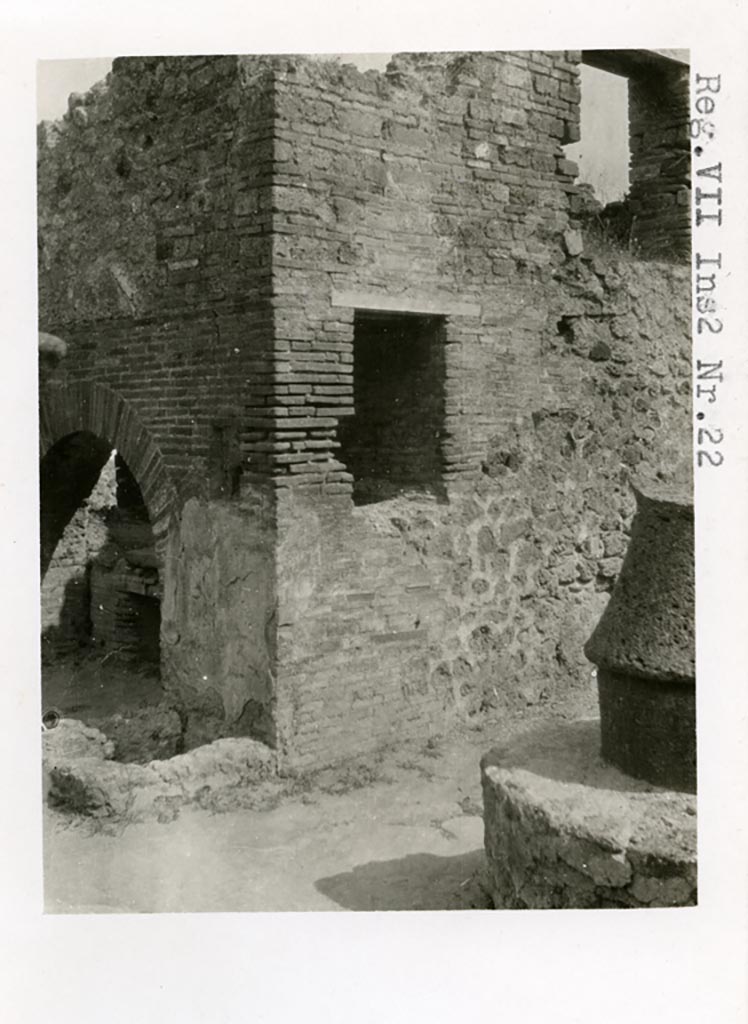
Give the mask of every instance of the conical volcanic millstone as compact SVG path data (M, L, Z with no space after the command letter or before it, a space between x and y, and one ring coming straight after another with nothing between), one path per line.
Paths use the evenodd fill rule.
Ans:
M693 501L691 495L663 484L631 485L638 502L628 550L608 606L584 649L588 658L597 665L603 757L627 773L671 789L696 791L694 562Z

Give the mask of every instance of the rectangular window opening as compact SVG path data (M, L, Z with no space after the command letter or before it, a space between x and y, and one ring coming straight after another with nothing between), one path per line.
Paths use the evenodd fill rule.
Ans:
M340 456L354 478L353 497L355 505L369 504L412 492L431 495L439 499L444 497L442 445L445 415L444 387L445 381L444 317L385 312L357 311L354 318L353 373L355 414L341 421L339 429Z
M629 190L630 147L629 128L629 80L623 73L608 71L584 64L581 70L580 141L564 147L567 157L579 165L578 181L591 188L592 198L603 206L623 201Z
M136 655L140 661L153 665L158 665L160 660L160 643L161 605L158 597L129 593L127 597L129 602L131 619L130 630L130 646L132 653Z

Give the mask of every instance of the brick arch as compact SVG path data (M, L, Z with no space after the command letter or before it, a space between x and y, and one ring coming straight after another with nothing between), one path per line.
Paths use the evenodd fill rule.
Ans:
M158 557L163 562L171 516L176 504L176 491L162 455L134 406L108 386L93 381L65 384L57 383L43 386L40 396L40 422L39 433L40 459L44 457L57 442L74 433L88 432L106 441L120 453L138 484L150 517Z

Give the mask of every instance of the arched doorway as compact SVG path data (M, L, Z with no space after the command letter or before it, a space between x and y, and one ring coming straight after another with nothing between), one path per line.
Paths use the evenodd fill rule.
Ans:
M182 732L178 714L165 705L160 672L160 626L164 524L164 493L169 494L168 482L153 478L153 463L160 458L123 400L108 391L109 413L102 416L101 396L78 389L83 398L71 417L71 404L52 401L43 412L42 455L40 466L40 522L42 633L42 712L51 710L97 727L115 741L116 756L124 760L147 760L176 753ZM137 474L150 469L149 502ZM98 431L102 418L115 428L108 434ZM55 417L55 406L65 411L65 417ZM99 423L92 423L92 413L97 412ZM151 510L154 505L161 514L154 517ZM153 526L160 527L161 544Z

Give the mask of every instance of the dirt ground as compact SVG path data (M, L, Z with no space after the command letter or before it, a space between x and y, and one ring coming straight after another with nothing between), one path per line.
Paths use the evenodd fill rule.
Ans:
M44 806L45 908L50 913L140 913L144 912L481 909L491 906L484 884L483 828L479 760L490 747L552 716L570 717L580 710L576 707L553 711L535 707L503 716L499 722L459 728L448 738L434 739L417 749L412 743L300 779L281 781L262 810L223 805L220 809L184 808L175 820L112 824L70 815ZM75 703L63 697L62 677L53 686L57 706Z
M114 657L82 653L76 657L71 657L43 666L42 679L42 711L54 708L68 717L76 717L91 724L120 712L157 704L163 698L163 691L156 667L136 670L133 666Z
M44 665L42 675L42 714L53 712L63 717L77 719L104 732L115 744L116 760L146 763L151 760L171 757L181 750L182 728L178 715L164 703L164 692L156 666L138 666L114 656L83 651L77 656Z
M100 826L45 807L45 871L46 909L50 912L117 912L454 909L487 905L480 883L483 843L478 759L490 738L473 734L421 752L414 758L391 752L365 770L360 764L354 773L326 773L316 781L319 788L281 799L276 807L262 811L234 810L221 813L185 808L175 821L135 823L124 826Z

